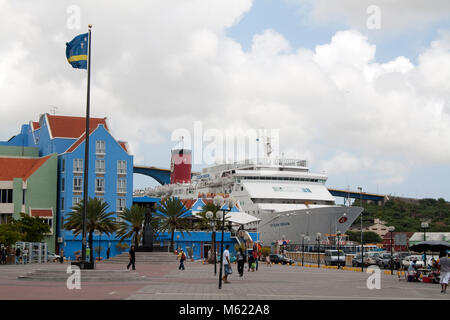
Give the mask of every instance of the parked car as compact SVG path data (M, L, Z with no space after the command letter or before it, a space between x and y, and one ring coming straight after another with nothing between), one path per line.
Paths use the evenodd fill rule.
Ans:
M338 265L345 266L345 255L344 251L340 250L338 255L338 250L325 250L324 261L325 261L325 265Z
M295 264L295 262L294 260L287 257L283 255L279 254L270 254L270 262L274 263L291 264L289 265Z
M377 258L379 258L382 253L383 252L374 251L372 252L367 252L367 265L376 265L377 263Z
M424 263L422 259L422 256L418 255L412 255L405 257L402 261L402 265L405 269L409 267L410 263L415 260L416 260L416 265L418 268L422 268L424 267Z
M406 257L410 255L410 253L408 252L394 252L393 255L394 269L400 269L402 266L402 262Z
M352 260L352 266L355 267L361 267L361 253L358 253ZM368 255L366 252L364 255L364 266L366 267L368 266L367 261Z
M376 258L377 265L381 268L386 269L390 269L391 263L391 254L389 253L381 253L379 257ZM392 255L392 264L394 264L395 263Z
M48 262L52 262L59 261L61 257L59 256L61 255L57 255L53 253L47 252L47 260Z

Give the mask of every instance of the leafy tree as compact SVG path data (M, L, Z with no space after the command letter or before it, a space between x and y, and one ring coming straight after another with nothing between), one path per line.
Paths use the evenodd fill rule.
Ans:
M24 235L18 231L17 227L11 223L7 223L9 224L0 224L0 243L6 245L6 246L10 246L14 244L22 239Z
M50 232L50 226L42 219L38 217L32 217L24 213L20 213L20 219L11 221L11 223L16 229L20 233L24 235L20 239L25 242L41 242L44 238L45 234Z
M174 197L169 197L162 200L156 211L154 215L154 219L158 226L158 230L163 231L167 231L171 234L170 247L170 251L174 251L174 235L175 229L179 229L184 237L183 230L189 234L190 226L190 221L185 214L189 211L179 199Z
M93 248L93 236L95 231L109 235L118 229L113 216L115 212L107 212L109 205L105 202L97 198L89 198L87 206L87 224L86 228L88 235L89 248ZM64 228L67 230L73 230L75 235L79 235L82 231L83 212L84 208L84 200L74 206L65 221ZM90 261L93 261L93 256L94 250L90 250Z
M382 241L381 237L377 234L373 232L363 232L363 242L364 244L371 243L381 243ZM349 237L349 241L352 241L360 243L361 241L361 236L360 232L356 232L348 231L346 233Z
M138 247L139 241L142 237L142 233L143 227L145 220L145 208L136 204L131 207L131 209L125 208L122 213L118 214L121 220L118 224L117 236L119 237L121 242L127 238L133 237L135 247Z

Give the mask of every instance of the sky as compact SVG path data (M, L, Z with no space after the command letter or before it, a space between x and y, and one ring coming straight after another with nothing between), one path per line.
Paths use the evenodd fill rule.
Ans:
M211 164L198 150L218 158L220 154L211 151L221 136L241 136L248 132L275 131L276 154L289 158L307 159L312 172L326 172L329 187L356 190L360 185L363 191L409 197L450 199L450 2L446 0L421 1L417 0L214 0L114 1L62 1L0 0L0 29L9 31L0 33L0 140L7 140L19 131L22 124L38 120L40 114L55 112L60 115L84 116L86 103L86 71L71 68L65 57L65 44L79 34L87 32L87 25L92 24L91 116L108 117L113 137L128 141L136 164L169 167L171 149L180 145L180 134L184 136L183 145L194 147L194 171ZM134 175L135 188L155 186L156 182L149 177ZM221 159L228 161L228 154Z

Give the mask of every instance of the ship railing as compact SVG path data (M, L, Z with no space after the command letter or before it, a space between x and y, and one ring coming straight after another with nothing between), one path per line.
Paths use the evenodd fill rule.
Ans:
M296 159L278 158L254 158L252 159L248 159L241 161L236 162L235 164L236 166L255 165L268 165L285 166L306 167L307 167L307 161L305 160Z

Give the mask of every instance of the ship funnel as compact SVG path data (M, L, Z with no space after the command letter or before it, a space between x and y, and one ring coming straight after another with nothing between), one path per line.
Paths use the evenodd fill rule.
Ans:
M191 150L182 148L183 149L176 149L171 151L171 169L170 182L171 184L182 183L191 183L191 169L192 165L191 154Z

